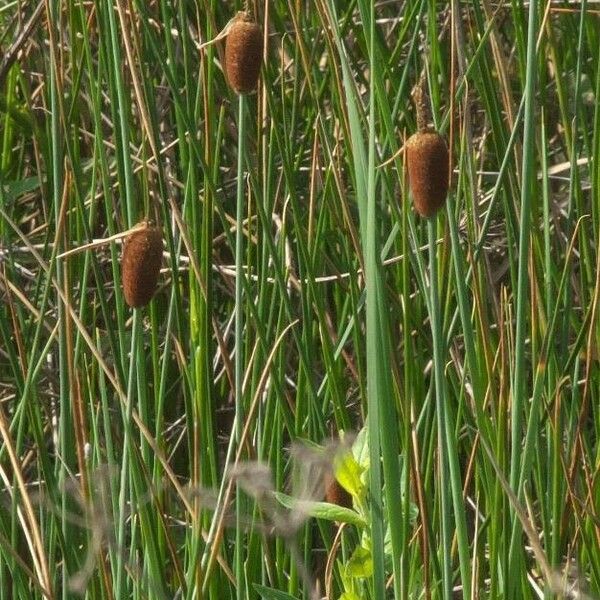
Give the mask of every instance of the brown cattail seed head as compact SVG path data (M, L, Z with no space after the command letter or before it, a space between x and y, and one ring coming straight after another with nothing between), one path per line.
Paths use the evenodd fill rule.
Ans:
M125 241L122 255L121 266L124 296L127 303L132 308L144 306L149 303L155 293L161 265L163 245L161 232L159 228L151 226L145 222L139 224L142 228L132 233Z
M237 94L246 94L256 90L261 65L263 49L263 38L261 30L258 24L252 20L251 16L246 12L238 12L230 26L226 39L225 56L225 66L228 83Z
M413 198L416 211L423 217L431 217L442 207L446 199L449 183L449 155L446 143L442 136L434 131L419 131L408 139L406 143L406 155L408 166L409 183Z
M348 508L352 508L352 497L331 474L328 474L325 479L326 490L325 497L326 502Z
M447 146L444 139L435 131L428 128L428 123L431 117L429 106L426 75L424 70L412 93L415 105L418 131L407 140L405 148L408 167L409 183L411 189L416 211L423 217L431 217L442 207L446 199L449 183L449 155Z

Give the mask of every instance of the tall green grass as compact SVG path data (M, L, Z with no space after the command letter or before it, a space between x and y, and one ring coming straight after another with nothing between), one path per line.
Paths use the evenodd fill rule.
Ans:
M548 598L600 596L598 319L600 216L600 33L596 3L384 2L330 0L250 2L268 41L259 92L239 100L222 75L223 43L210 44L242 4L204 0L198 2L49 0L12 66L5 71L0 57L0 600L39 598L257 598L276 599ZM426 71L434 125L452 145L453 182L445 209L427 223L413 212L401 146L416 126L409 92ZM157 221L165 236L165 254L159 290L149 306L131 312L122 298L119 263L122 242L101 243L147 216ZM18 1L0 5L0 46L8 57L35 8ZM322 504L325 475L331 470L355 491L354 514ZM340 458L355 434L356 461Z

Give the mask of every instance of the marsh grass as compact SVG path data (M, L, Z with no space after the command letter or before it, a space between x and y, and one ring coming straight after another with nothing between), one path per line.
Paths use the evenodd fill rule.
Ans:
M39 598L312 598L318 596L372 598L505 598L600 597L598 357L600 134L600 19L596 3L528 3L336 0L249 2L265 36L265 58L258 91L240 102L224 81L224 40L212 43L241 5L223 1L55 0L44 3L6 2L0 6L0 435L0 600ZM298 443L320 444L367 426L364 527L283 512L275 494L294 494L295 462L310 455L287 451ZM417 128L410 90L422 75L427 78L432 119L451 150L452 184L445 208L429 224L414 213L406 179L403 143ZM166 242L159 289L149 306L131 311L123 300L118 234L148 216L161 225ZM309 468L302 474L315 499L323 493Z

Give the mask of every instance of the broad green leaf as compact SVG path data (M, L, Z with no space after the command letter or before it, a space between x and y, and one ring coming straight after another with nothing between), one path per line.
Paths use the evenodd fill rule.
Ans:
M323 446L310 439L302 437L296 437L295 440L295 444L301 445L305 447L318 453L323 453L324 450Z
M353 443L352 450L353 455L358 464L366 471L369 467L369 454L368 431L365 425L358 433Z
M260 594L263 599L268 600L298 600L297 598L291 595L281 591L270 588L257 584L253 584L254 589Z
M364 469L358 463L350 452L345 452L336 457L335 468L335 477L342 486L347 491L353 496L357 498L362 498L366 491L365 485L361 479L361 476Z
M362 546L358 546L354 551L346 566L347 573L351 576L357 578L366 578L371 576L373 572L373 561L371 552Z
M282 493L275 493L277 499L282 505L291 510L304 512L308 516L338 522L352 524L362 528L366 527L366 523L360 515L354 511L354 510L325 502L318 502L314 501L300 500Z
M346 591L348 592L344 592L340 597L339 600L361 600L359 596L353 592L352 592Z
M4 187L4 192L8 201L13 201L25 194L37 189L40 184L40 178L37 176L33 176L28 178L16 181L7 182Z

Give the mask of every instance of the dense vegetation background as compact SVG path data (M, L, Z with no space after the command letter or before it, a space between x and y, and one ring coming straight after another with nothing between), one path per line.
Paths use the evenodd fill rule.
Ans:
M381 0L276 0L249 3L266 36L259 91L241 99L229 89L223 71L224 41L210 44L242 5L218 0L3 0L0 11L0 600L38 598L336 598L507 598L600 597L600 480L598 326L600 218L600 6L597 2ZM447 204L433 220L420 219L413 211L400 148L416 127L410 89L425 74L434 123L451 148L453 180ZM159 290L148 307L132 311L124 304L119 263L123 239L100 243L146 217L162 227L165 250ZM353 496L352 510L320 504L333 474Z

